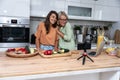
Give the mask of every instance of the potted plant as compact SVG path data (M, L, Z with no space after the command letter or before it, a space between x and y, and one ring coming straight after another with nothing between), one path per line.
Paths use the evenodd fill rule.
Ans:
M80 25L74 25L74 29L77 34L81 34L82 32L82 26Z
M96 30L97 32L97 27L91 27L91 33L94 34L95 34Z

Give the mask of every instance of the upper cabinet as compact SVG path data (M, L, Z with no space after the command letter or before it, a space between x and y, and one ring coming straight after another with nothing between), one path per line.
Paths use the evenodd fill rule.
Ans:
M1 0L0 3L0 16L10 16L13 17L11 16L16 17L25 17L29 18L30 14L30 0Z
M112 6L120 6L120 0L96 0L96 4L99 5Z
M81 0L81 3L90 4L94 4L96 0Z
M65 7L66 1L64 0L31 0L31 9L30 16L35 16L42 17L46 17L49 12L49 11L54 10L58 12L61 11L65 11Z
M108 21L119 21L120 19L120 0L98 0L95 2L95 6L94 10L95 8L94 13L94 20Z
M93 18L94 5L90 4L83 4L79 2L67 1L66 4L66 11L68 15L69 18L72 19L85 19L89 20Z
M92 20L107 21L119 21L120 19L120 0L67 0L66 5L66 11L70 19L83 19Z
M120 8L118 7L110 6L98 5L95 7L94 16L94 20L108 21L119 21L120 19Z
M30 16L42 17L46 17L46 15L50 12L48 11L54 10L58 12L61 11L65 11L67 14L70 20L71 19L75 19L88 20L92 20L107 21L116 21L120 20L120 0L31 0L30 12Z

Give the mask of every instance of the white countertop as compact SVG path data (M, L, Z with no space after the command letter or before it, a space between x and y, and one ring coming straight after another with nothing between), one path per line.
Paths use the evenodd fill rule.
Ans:
M89 76L89 78L92 77L88 75L93 74L95 74L100 73L114 71L112 72L119 71L120 69L120 67L110 67L112 68L108 68L96 69L90 70L76 71L63 72L53 73L48 74L50 73L46 74L42 74L30 75L20 76L8 77L0 78L0 80L11 80L9 79L14 80L30 80L28 79L33 80L31 79L36 80L42 80L44 79L49 80L47 79L52 80L56 77L59 77L57 78L68 76L68 77L73 76L75 79L74 75L78 75L80 77L81 76L82 77L86 77L86 75ZM96 76L97 75L93 76L96 77ZM85 75L83 75L84 73Z

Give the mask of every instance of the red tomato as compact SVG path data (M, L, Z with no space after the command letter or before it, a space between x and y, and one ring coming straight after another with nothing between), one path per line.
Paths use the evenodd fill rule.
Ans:
M13 48L9 49L8 48L7 52L11 52L16 50Z
M47 51L46 52L45 50L44 55L47 55Z
M44 55L51 55L52 54L52 50L46 50L44 53Z
M50 55L52 54L52 50L48 50L47 52L49 56Z

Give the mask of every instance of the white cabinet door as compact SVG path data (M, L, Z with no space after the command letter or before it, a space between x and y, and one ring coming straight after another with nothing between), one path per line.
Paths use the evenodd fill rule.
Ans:
M50 12L48 11L54 10L58 12L60 11L64 11L65 9L65 0L31 0L31 10L30 15L32 16L45 17L46 17L46 15Z
M93 17L94 5L90 4L86 4L75 2L70 1L66 2L66 10L68 15L70 19L80 19L91 20Z
M120 19L120 8L119 7L115 7L111 6L113 7L109 6L96 5L95 8L94 16L94 20L98 20L107 21L119 21Z
M79 2L81 2L81 0L65 0L68 1Z
M0 0L0 16L8 16L21 17L29 17L30 15L30 0Z
M86 3L93 4L95 3L95 0L82 0L79 2L83 3L88 4Z
M120 6L120 0L97 0L96 3L97 4L109 6Z
M69 1L75 2L86 3L84 4L89 3L93 4L95 1L96 0L66 0Z

